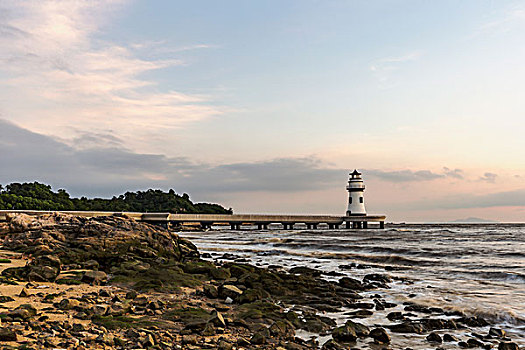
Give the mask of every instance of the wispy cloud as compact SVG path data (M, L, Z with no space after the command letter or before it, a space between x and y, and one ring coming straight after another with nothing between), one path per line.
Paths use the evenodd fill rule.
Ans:
M0 107L4 117L41 131L66 137L73 127L82 126L82 130L93 130L97 133L116 130L130 138L140 133L175 127L223 113L223 108L213 105L211 96L189 94L177 91L164 91L155 82L144 77L145 73L185 63L169 54L157 59L146 59L138 53L143 48L138 44L128 46L100 40L100 31L128 1L124 0L31 0L25 1L1 0L0 8L0 93L3 97ZM186 50L208 47L204 43L179 49Z
M523 3L515 3L508 6L498 13L495 13L492 19L481 26L471 37L477 37L481 35L492 35L506 33L516 29L525 24L525 7Z
M400 56L394 56L378 59L372 62L369 67L370 71L372 71L374 75L381 85L383 87L390 87L394 85L392 78L394 73L402 68L405 64L419 60L422 55L422 51L414 51Z

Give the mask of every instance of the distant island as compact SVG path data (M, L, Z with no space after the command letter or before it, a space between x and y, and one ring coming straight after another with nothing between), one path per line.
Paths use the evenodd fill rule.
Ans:
M36 182L32 183L12 183L5 186L0 185L0 210L40 210L63 211L95 211L136 212L158 212L204 214L233 214L233 210L225 208L218 204L208 203L193 203L188 194L178 195L172 188L167 192L156 189L149 189L145 191L127 192L121 195L112 197L111 199L95 198L90 199L85 197L73 198L63 189L59 189L56 193L52 190L51 186Z
M456 223L498 223L498 221L474 217L468 217L468 218L454 220L449 222Z

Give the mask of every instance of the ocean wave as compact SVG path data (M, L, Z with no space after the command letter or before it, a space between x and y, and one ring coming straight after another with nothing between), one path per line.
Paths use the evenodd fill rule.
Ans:
M500 252L495 255L509 257L524 257L525 259L525 253L523 252Z
M479 274L482 278L486 279L503 281L507 282L524 283L525 285L525 274L516 273L508 272L499 272L495 271L489 272L484 271L486 272L480 272Z

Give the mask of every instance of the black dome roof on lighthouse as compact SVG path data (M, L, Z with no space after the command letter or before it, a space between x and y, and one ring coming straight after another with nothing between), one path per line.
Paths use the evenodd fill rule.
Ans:
M352 175L361 175L361 173L356 170L358 169L353 169L355 170L351 173L349 174Z

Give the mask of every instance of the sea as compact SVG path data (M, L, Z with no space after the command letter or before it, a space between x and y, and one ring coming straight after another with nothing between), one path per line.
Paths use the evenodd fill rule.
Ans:
M285 269L300 266L306 266L326 272L336 272L350 277L361 278L370 273L387 274L395 278L390 288L371 291L369 297L379 293L386 301L398 304L395 308L375 312L372 316L358 321L372 326L389 324L385 314L394 311L403 311L403 303L412 302L451 311L461 311L469 315L481 316L491 322L491 326L504 329L509 337L521 347L525 347L525 224L388 224L384 230L374 229L331 230L327 229L308 230L297 225L295 230L280 230L277 226L266 231L248 227L235 231L218 226L204 232L185 232L181 235L191 240L201 252L210 254L214 260L232 261L245 261L262 267L279 266ZM436 349L436 344L428 343L425 339L426 335L409 335L393 334L391 349ZM490 327L480 327L475 329L451 331L438 331L441 335L448 332L464 342L477 334L486 335ZM350 310L343 310L339 313L327 314L341 324L350 318L344 314ZM315 337L322 343L330 337L300 331L297 335L306 338ZM441 349L458 349L457 342L440 344ZM341 276L324 275L327 280L338 280ZM361 348L374 347L363 342Z

